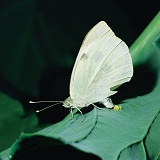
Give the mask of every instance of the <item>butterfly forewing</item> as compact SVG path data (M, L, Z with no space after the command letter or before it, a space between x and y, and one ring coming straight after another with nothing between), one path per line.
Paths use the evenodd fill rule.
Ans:
M83 42L78 55L72 72L70 86L70 95L72 99L75 99L80 102L86 102L90 104L97 102L116 93L116 91L111 91L110 89L120 85L130 80L133 73L133 69L132 62L128 47L122 40L115 36L113 32L104 21L101 21L88 33Z
M73 68L70 82L70 95L73 100L75 98L75 94L78 93L77 89L75 85L78 84L79 84L78 86L80 85L78 80L78 83L77 81L77 77L75 76L75 72L79 73L78 70L80 68L79 66L80 60L86 58L86 53L90 53L88 51L91 47L92 49L93 44L97 41L104 35L111 30L107 24L103 21L101 21L90 30L84 39L77 57ZM113 34L112 31L111 34Z

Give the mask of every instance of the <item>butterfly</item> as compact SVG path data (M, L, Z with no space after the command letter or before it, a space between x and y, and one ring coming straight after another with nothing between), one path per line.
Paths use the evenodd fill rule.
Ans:
M129 81L133 75L133 68L132 59L128 48L126 44L120 38L116 37L114 33L108 25L103 21L101 21L91 29L86 36L84 40L80 49L72 71L70 83L70 95L63 103L64 108L75 108L77 109L86 107L97 102L100 102L109 108L112 108L112 102L109 101L108 105L105 105L105 102L108 101L108 97L118 92L113 90L122 84Z
M94 103L100 102L108 108L113 108L114 105L109 97L117 93L118 92L114 90L124 83L130 81L133 75L133 68L132 59L128 47L125 42L118 38L107 24L106 22L101 21L93 27L88 33L85 37L81 46L73 68L71 76L70 85L70 96L66 100L62 101L64 107L66 108L70 108L72 114L72 109L76 108L82 115L81 109L90 105L97 107Z

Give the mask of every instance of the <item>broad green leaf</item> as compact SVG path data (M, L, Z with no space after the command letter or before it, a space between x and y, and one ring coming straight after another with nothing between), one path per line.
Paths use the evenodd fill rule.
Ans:
M160 107L159 105L154 105L154 111L152 105L157 102L158 104L159 98L158 94L153 100L150 100L149 95L147 96L140 97L133 99L129 99L131 100L127 102L122 104L123 110L119 111L111 111L109 112L106 108L106 112L99 110L98 113L98 120L92 132L88 135L87 139L82 140L78 143L72 143L73 146L86 152L93 153L97 155L103 159L109 159L114 160L112 159L117 159L120 152L121 151L125 148L130 145L138 142L142 140L145 136L153 120L156 116L159 111ZM98 147L96 146L102 146L100 147L96 148Z
M37 148L36 146L38 145L39 146L38 150L39 149L46 146L54 146L55 144L55 140L53 139L61 140L56 142L62 144L62 142L66 144L69 144L76 141L79 141L85 138L91 132L92 132L94 126L96 122L97 116L97 111L95 108L94 110L84 115L84 117L83 118L81 114L77 114L75 115L73 120L71 120L71 116L69 115L62 121L56 124L46 128L34 134L22 134L20 137L12 147L11 150L10 155L7 155L6 152L8 153L8 151L4 152L1 154L4 158L9 157L13 157L11 156L15 154L14 153L24 147L25 148L21 152L18 157L23 155L27 151L25 149L26 149L32 151L36 150ZM49 140L42 137L39 136L44 136L50 138L54 138ZM26 144L28 145L23 145L23 141L27 141ZM38 135L38 141L35 135ZM32 138L33 136L33 140Z
M58 139L62 139L65 143L71 143L77 141L79 141L85 138L92 131L94 127L96 122L97 122L97 110L95 109L89 113L84 115L84 117L81 116L83 115L77 114L75 115L73 120L71 120L71 115L69 115L62 121L54 125L52 125L49 127L36 133L36 135L45 135L48 137L53 137Z
M145 149L143 143L144 142L140 142L140 143L135 144L131 146L130 146L123 150L119 157L119 160L146 160L146 156Z
M145 139L144 141L146 150L147 151L147 155L148 159L158 159L158 158L160 155L160 114L159 112L157 116L154 120Z
M11 98L4 94L0 93L0 149L1 151L9 147L17 138L21 133L22 132L35 132L35 131L40 128L37 128L38 120L35 114L25 115L25 113L23 109L21 104L17 101Z

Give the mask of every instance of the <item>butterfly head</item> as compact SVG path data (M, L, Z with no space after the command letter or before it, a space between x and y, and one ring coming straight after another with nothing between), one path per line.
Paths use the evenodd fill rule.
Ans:
M69 97L63 102L63 106L66 108L71 108L73 105L73 100Z

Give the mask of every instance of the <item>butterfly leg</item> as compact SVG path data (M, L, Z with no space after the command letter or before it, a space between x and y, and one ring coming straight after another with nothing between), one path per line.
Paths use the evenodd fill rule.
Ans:
M84 117L82 112L79 108L75 106L76 107L71 107L72 109L75 108L79 111L82 116L83 119L82 122L84 121ZM72 114L72 119L73 117L73 112Z
M73 119L73 115L72 106L70 109L71 119Z
M94 104L91 104L98 109L104 110L106 109L102 108L99 107Z

